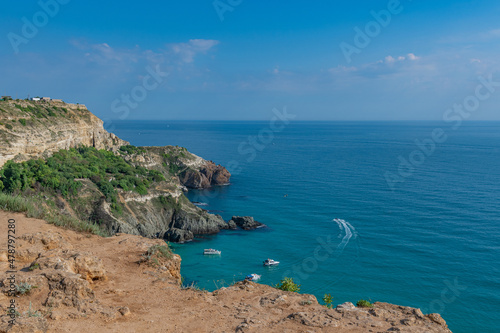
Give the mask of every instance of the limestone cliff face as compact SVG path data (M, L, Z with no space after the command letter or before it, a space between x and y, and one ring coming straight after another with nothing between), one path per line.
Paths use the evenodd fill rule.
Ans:
M93 146L99 149L116 149L121 146L129 144L103 129L103 121L91 113L85 106L58 102L35 102L21 100L17 101L0 101L0 167L9 160L22 161L34 158L45 157L61 149L67 149L81 145L88 146Z

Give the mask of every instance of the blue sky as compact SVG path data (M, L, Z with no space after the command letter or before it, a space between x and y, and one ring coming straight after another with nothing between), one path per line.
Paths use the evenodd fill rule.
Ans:
M40 95L86 104L92 112L104 119L165 119L268 120L273 116L272 109L285 107L300 120L441 120L446 110L474 93L480 76L500 82L500 3L496 1L396 1L288 1L284 2L224 0L139 2L124 0L118 3L90 0L42 0L12 2L0 13L0 93L22 98ZM470 120L500 120L500 86L470 116ZM367 39L355 41L355 28L370 34ZM340 45L355 47L358 51L346 57ZM382 22L376 23L373 12L380 14Z

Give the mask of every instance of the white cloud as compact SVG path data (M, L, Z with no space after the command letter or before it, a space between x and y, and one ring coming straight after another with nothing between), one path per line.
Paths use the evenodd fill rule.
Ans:
M500 29L493 29L495 30L491 30L488 32L488 36L489 35L492 37L500 37Z
M391 56L390 55L388 56L384 59L385 61L385 63L393 63L397 60L395 59Z
M133 49L115 49L106 43L94 44L90 44L85 41L73 39L69 43L79 50L84 51L84 55L87 61L96 63L101 65L120 64L128 64L137 62L141 56L141 52L137 46Z
M138 45L131 49L120 49L114 48L107 43L91 44L85 41L73 39L69 41L76 49L84 51L84 55L89 62L94 62L102 65L111 64L119 64L128 65L143 60L152 63L160 63L174 61L180 57L181 63L192 63L196 55L206 53L219 43L219 41L202 39L192 39L184 43L177 43L167 44L167 49L155 51L151 50L142 50Z
M413 61L418 60L421 58L419 57L418 57L414 54L413 53L409 53L407 56L409 60Z
M178 43L169 45L171 50L176 54L180 56L182 61L186 63L191 63L194 61L194 57L199 53L203 53L203 54L207 52L220 42L216 40L194 39L190 39L188 43Z
M329 72L335 75L348 74L353 74L366 77L376 77L396 74L407 71L421 59L421 58L412 53L406 54L408 55L394 57L390 55L386 56L383 60L379 60L373 63L369 63L356 67L350 67L340 66L330 69Z

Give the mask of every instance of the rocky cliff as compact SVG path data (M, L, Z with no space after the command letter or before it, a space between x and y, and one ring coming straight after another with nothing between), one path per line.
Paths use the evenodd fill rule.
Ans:
M43 192L48 210L55 206L65 216L96 224L109 234L124 233L140 235L151 238L161 238L176 242L181 242L193 239L195 234L211 234L230 227L221 216L210 214L189 202L183 192L189 188L194 189L205 188L229 183L230 173L222 166L190 153L185 148L169 146L161 147L135 147L104 130L102 121L91 113L85 106L58 102L35 102L19 100L15 101L0 101L0 166L11 160L18 162L40 157L47 158L60 150L83 146L110 150L123 162L132 167L124 170L122 165L108 165L106 172L88 174L85 178L75 175L79 190L76 197L65 195L55 184L66 180L61 177L62 173L68 173L71 167L65 165L50 186L44 183L44 176L28 181L15 170L4 175L0 171L0 191L3 187L2 180L8 185L18 181L20 186L11 186L10 190L25 197ZM79 160L89 168L99 171L100 164L87 160ZM130 179L127 186L118 184L125 175ZM148 184L149 188L135 191L140 184ZM116 191L117 195L111 198L106 191ZM139 171L152 177L136 177ZM15 174L19 175L17 180L8 180ZM102 182L114 184L112 190ZM99 158L108 158L105 154Z
M61 149L66 149L82 145L95 147L99 149L116 149L121 146L129 144L103 129L103 121L94 115L84 105L70 104L62 102L51 102L39 101L35 102L23 100L12 100L10 101L0 101L0 167L7 161L13 159L20 161L46 156Z

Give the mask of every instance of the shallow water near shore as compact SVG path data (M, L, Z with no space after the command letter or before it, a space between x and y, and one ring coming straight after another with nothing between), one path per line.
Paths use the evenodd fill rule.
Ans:
M280 132L261 132L269 126L269 122L116 121L114 133L137 146L179 145L200 156L228 167L233 174L230 185L203 191L190 191L187 195L191 200L205 204L201 207L230 219L232 215L250 215L268 227L251 231L223 231L216 235L202 236L189 243L172 245L183 260L181 271L187 285L194 281L199 287L213 290L242 279L253 272L262 276L261 283L275 284L286 275L301 283L301 292L314 294L320 299L326 293L332 294L335 304L365 299L421 308L425 313L440 312L453 332L497 332L499 322L500 289L500 196L500 123L470 122L455 131L441 123L409 122L292 122ZM414 141L428 139L436 127L442 127L449 138L438 146L412 169L401 169L407 176L391 190L384 175L388 171L398 175L399 156L408 159L417 148ZM266 144L249 145L248 136L257 136L260 131ZM221 256L203 256L203 248L214 248L222 251ZM267 268L261 264L267 257L280 261L279 266Z

